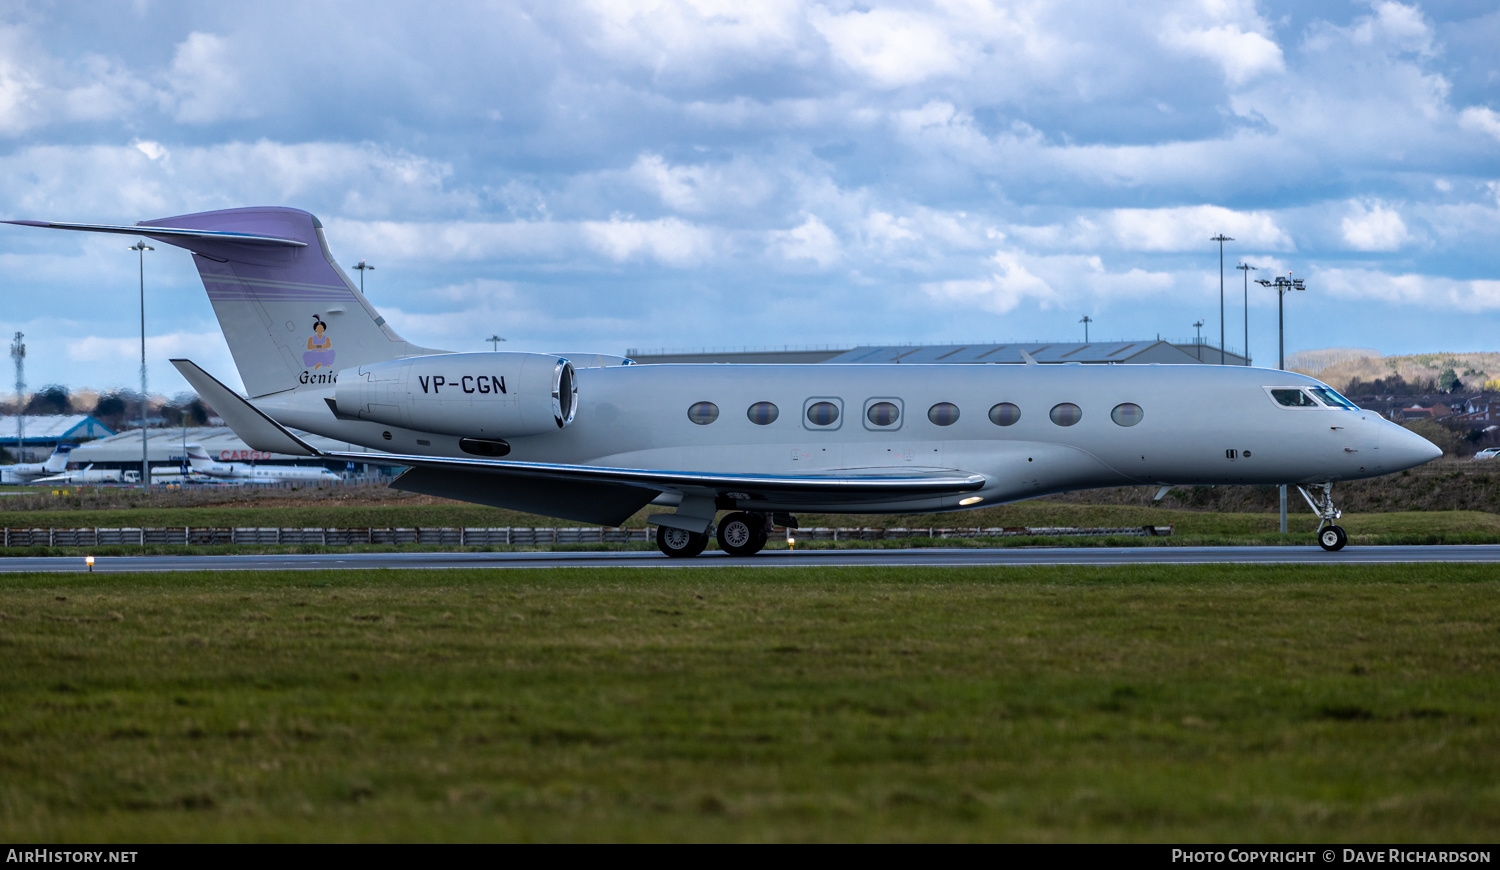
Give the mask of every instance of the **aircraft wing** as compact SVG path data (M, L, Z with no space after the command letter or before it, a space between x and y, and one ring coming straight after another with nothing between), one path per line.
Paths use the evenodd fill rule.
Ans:
M485 459L317 450L188 360L172 360L173 364L242 439L254 449L316 456L349 462L402 467L409 469L392 482L392 488L593 523L617 525L661 494L671 492L735 500L800 505L875 503L904 498L945 495L980 490L986 483L984 476L955 469L866 468L804 475L775 475L622 468Z

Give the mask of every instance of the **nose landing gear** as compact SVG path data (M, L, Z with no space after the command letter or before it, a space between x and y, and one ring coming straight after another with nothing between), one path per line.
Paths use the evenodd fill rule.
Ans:
M1308 488L1298 485L1298 489L1314 512L1320 519L1317 534L1319 545L1329 552L1341 550L1347 544L1347 533L1333 522L1341 517L1341 511L1334 507L1331 493L1332 483L1315 484L1313 488L1319 490L1319 494L1315 496L1309 493Z

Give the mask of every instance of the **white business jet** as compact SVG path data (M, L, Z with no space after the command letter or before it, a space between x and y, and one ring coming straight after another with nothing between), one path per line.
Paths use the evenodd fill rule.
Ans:
M202 446L197 444L187 444L186 448L189 467L192 474L204 478L250 483L301 482L338 482L343 479L337 474L325 468L277 466L218 462L213 460Z
M1316 379L1276 370L1219 366L919 365L634 365L622 358L591 355L587 366L566 354L444 352L407 343L374 309L333 259L320 222L304 210L266 207L205 212L120 226L13 221L30 226L142 236L190 250L249 395L243 398L189 360L173 360L180 372L250 447L264 451L406 467L393 488L591 523L617 525L648 504L676 510L651 514L660 549L672 557L697 555L715 532L726 553L745 556L761 550L774 523L795 528L794 512L901 513L949 511L1095 487L1260 484L1296 484L1319 518L1318 541L1332 551L1347 541L1331 494L1334 482L1390 474L1442 455L1432 443L1353 404ZM389 452L385 455L319 451L291 432L290 427Z
M22 463L0 466L0 484L21 485L43 482L40 479L63 472L67 465L69 455L76 445L60 442L46 461L39 463Z

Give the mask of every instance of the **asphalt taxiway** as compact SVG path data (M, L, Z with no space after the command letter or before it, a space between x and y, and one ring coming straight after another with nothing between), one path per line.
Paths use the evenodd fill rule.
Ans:
M749 558L729 557L714 550L692 559L673 559L649 551L433 553L429 552L233 555L103 556L95 558L94 573L197 571L235 571L365 569L518 568L703 567L781 567L1018 566L1065 565L1094 567L1116 565L1300 564L1317 565L1449 563L1500 563L1500 545L1350 547L1330 554L1315 546L1060 548L854 550L766 551ZM88 571L82 556L0 558L0 573Z

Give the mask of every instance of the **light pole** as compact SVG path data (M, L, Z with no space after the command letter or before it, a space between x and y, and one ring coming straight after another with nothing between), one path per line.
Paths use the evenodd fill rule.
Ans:
M145 244L143 240L139 241L128 249L138 251L140 287L141 337L141 362L140 366L141 392L142 454L143 459L141 480L144 487L149 491L151 483L148 455L147 423L148 400L147 395L146 335L144 304L144 252L155 248Z
M360 291L363 296L364 293L364 272L375 269L372 265L368 265L365 260L361 260L354 268L360 272Z
M498 352L498 343L506 341L506 339L497 335L499 334L492 334L491 338L484 339L492 344L492 352Z
M24 361L26 354L26 347L23 342L24 334L20 331L16 331L10 350L11 356L15 364L16 376L17 411L17 462L22 463L27 461L24 452L25 417L26 404L25 391Z
M1277 276L1274 281L1259 279L1257 283L1266 287L1276 289L1278 293L1278 366L1279 370L1285 370L1284 350L1284 297L1288 292L1305 290L1302 279L1290 279L1290 272L1288 277Z
M1260 279L1256 282L1263 286L1276 289L1278 293L1278 369L1285 371L1284 350L1284 296L1293 290L1300 291L1305 289L1301 279L1291 280L1289 271L1288 277L1277 277L1272 281ZM1284 535L1287 531L1287 496L1286 485L1282 484L1279 488L1280 514L1280 530Z
M1091 317L1087 315L1084 315L1079 322L1085 325L1085 344L1089 344L1089 331L1088 333L1089 324L1093 321Z
M1236 268L1242 271L1245 277L1244 285L1245 327L1244 348L1246 366L1250 366L1250 360L1248 346L1248 271L1253 270L1258 270L1258 268L1245 263L1241 262Z
M1195 355L1201 363L1201 328L1204 324L1204 320L1200 319L1193 324L1196 330L1195 349Z
M1221 233L1210 240L1219 242L1220 254L1220 316L1221 325L1220 364L1224 365L1225 323L1224 284L1223 242L1235 240Z

